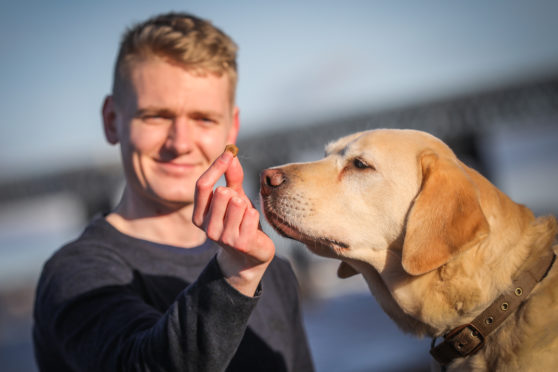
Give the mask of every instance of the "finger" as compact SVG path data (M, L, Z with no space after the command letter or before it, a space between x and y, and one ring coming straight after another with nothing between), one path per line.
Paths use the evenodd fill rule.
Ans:
M239 160L235 156L232 160L228 168L225 173L225 178L227 187L230 187L241 195L245 195L242 184L243 182L244 174L242 166Z
M240 226L243 220L245 212L247 208L247 204L240 196L235 196L230 199L227 209L224 221L223 233L221 239L222 243L230 247L237 248L237 243L240 232Z
M203 223L205 215L208 213L208 210L215 185L219 179L226 171L230 164L233 157L229 151L226 151L220 155L206 171L199 178L196 183L194 199L194 209L192 218L195 225L201 227Z
M254 238L258 232L259 220L259 213L255 208L248 207L244 213L243 219L240 225L239 232L239 246L243 248L244 251L246 251L251 247L248 245L250 241L254 245Z
M207 237L214 241L220 241L223 231L223 223L224 219L230 199L234 195L233 191L224 187L218 187L214 192L208 212L204 219L203 228L206 232Z
M245 213L244 218L240 227L240 234L246 234L252 231L254 231L258 230L259 224L259 212L254 208L248 208Z

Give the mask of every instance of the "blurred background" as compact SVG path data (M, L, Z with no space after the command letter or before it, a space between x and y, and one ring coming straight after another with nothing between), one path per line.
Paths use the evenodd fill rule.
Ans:
M461 157L518 202L528 205L538 214L558 214L558 2L535 0L445 2L431 1L291 1L279 2L235 1L97 1L93 2L20 0L0 3L0 371L35 371L30 334L34 287L44 261L61 245L77 236L92 216L113 206L123 185L117 149L104 143L99 106L111 87L112 67L123 28L154 14L172 10L187 11L211 20L239 43L240 80L237 95L241 111L240 157L247 170L245 186L257 201L258 172L269 165L320 159L326 142L358 130L386 127L424 129L446 140ZM308 254L303 246L279 237L263 225L276 241L278 254L290 259L299 276L307 330L318 371L422 371L429 365L429 340L417 340L400 332L378 306L360 276L342 280L336 278L337 262Z

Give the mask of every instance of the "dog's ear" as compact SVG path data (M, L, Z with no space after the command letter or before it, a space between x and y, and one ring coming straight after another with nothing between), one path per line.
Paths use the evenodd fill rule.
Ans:
M339 266L337 272L337 276L342 279L343 279L359 274L359 272L357 271L351 266L345 262L342 261Z
M419 154L419 167L422 171L422 177L421 188L411 208L407 220L402 256L402 264L405 271L412 275L421 275L442 266L455 256L466 250L488 233L489 227L479 203L476 189L471 179L457 160L441 157L430 151Z

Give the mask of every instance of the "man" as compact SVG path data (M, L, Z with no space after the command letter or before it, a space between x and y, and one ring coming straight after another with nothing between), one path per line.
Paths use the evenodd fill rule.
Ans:
M60 249L45 265L37 289L33 330L36 357L40 370L48 371L311 371L313 367L300 315L295 278L288 264L276 257L273 242L259 228L259 216L242 189L243 171L238 159L224 149L226 144L235 142L239 127L239 111L234 102L236 79L236 46L230 38L208 22L187 14L170 13L150 19L128 30L122 40L114 74L113 94L105 99L102 111L105 134L109 143L120 145L126 185L121 201L108 215L94 220L77 240ZM213 188L223 174L228 186Z

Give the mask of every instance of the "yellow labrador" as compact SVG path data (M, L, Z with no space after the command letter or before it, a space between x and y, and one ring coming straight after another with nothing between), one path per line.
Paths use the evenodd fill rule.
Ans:
M505 371L549 371L558 368L558 269L553 265L557 246L552 246L558 229L555 217L535 217L527 207L515 203L477 172L460 162L448 146L433 136L421 131L380 129L352 134L328 145L325 158L315 162L290 164L265 170L261 175L261 198L265 216L278 232L302 242L316 254L342 260L337 274L343 278L360 272L385 311L405 332L434 338L431 354L448 370Z

